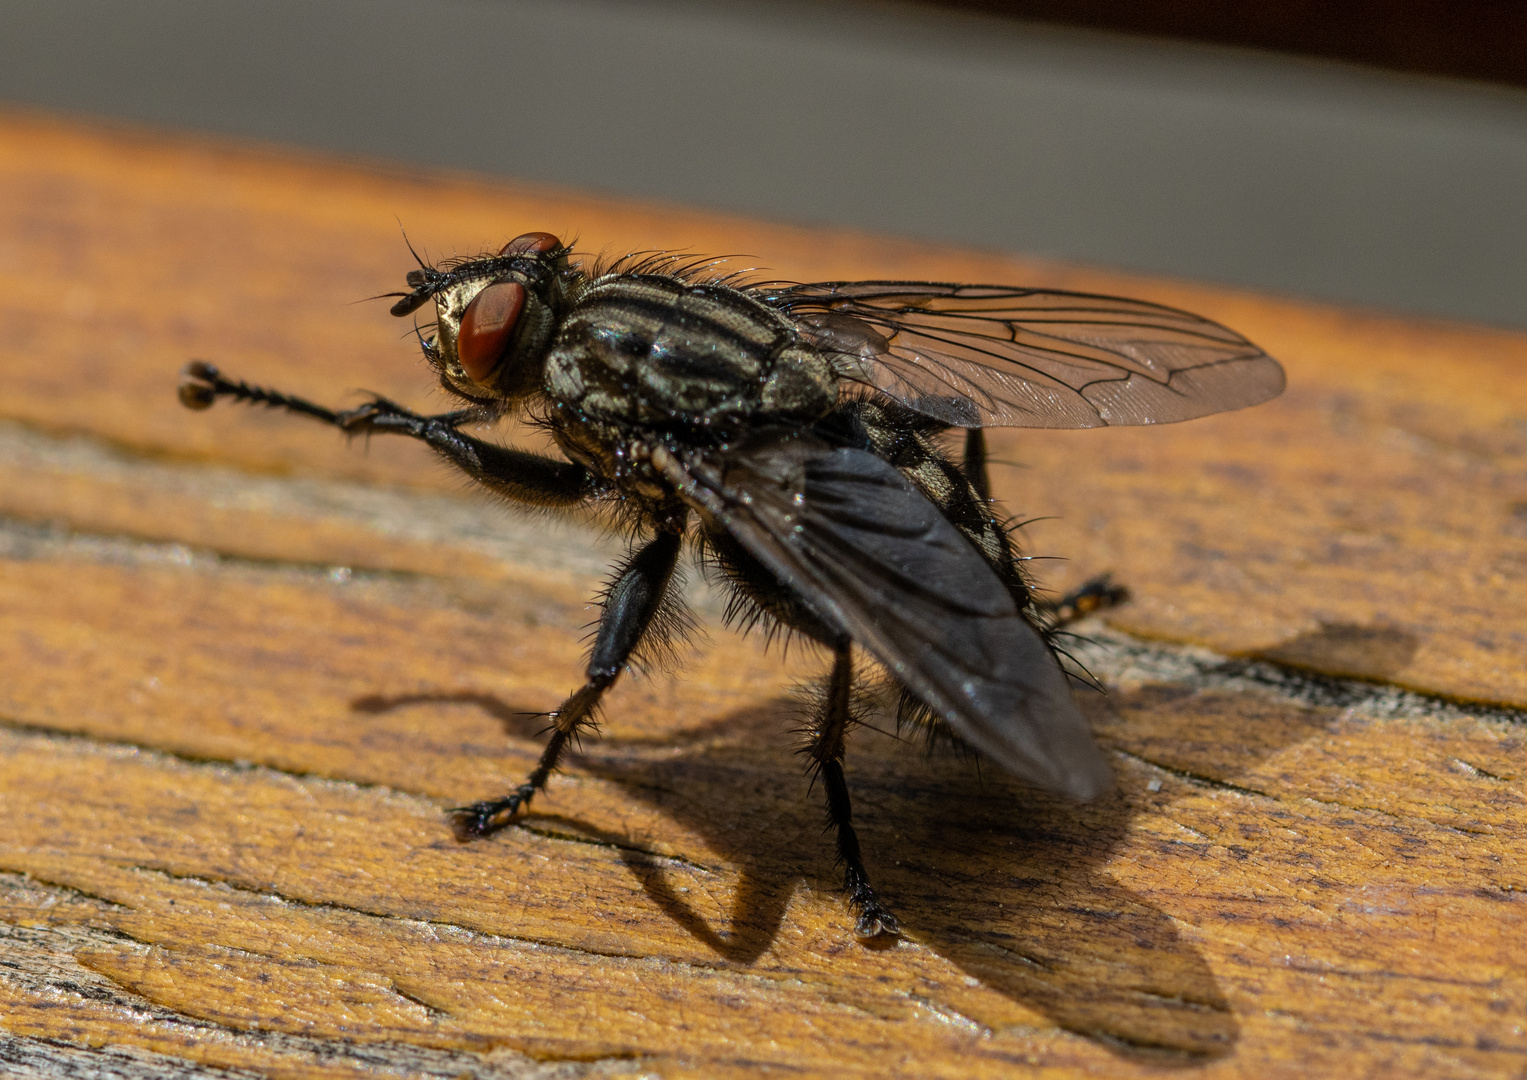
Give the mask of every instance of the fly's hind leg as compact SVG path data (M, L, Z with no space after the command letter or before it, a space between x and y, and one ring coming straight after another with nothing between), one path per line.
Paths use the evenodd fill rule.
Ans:
M857 914L856 935L862 939L896 935L899 931L898 921L880 899L868 881L856 832L852 824L851 804L843 769L845 737L851 717L850 709L852 676L851 645L844 641L837 645L825 706L804 752L811 758L823 782L827 799L829 827L836 830L839 862L844 868L844 887L850 907Z
M603 694L614 683L663 606L681 547L682 532L663 532L633 555L608 590L584 683L552 715L551 736L536 767L521 785L500 798L482 801L452 810L453 827L461 840L484 836L503 828L543 788L569 742L577 736L579 729L591 723Z
M1036 604L1050 619L1049 629L1057 630L1099 611L1122 604L1131 599L1128 588L1112 581L1109 574L1105 573L1088 580L1079 588L1054 601L1035 600ZM962 471L982 500L991 502L991 490L988 469L988 453L983 428L971 428L966 431Z
M1080 587L1054 601L1043 604L1042 608L1051 617L1050 629L1055 630L1061 629L1092 614L1127 602L1131 598L1127 586L1113 582L1110 574L1105 573L1088 580Z

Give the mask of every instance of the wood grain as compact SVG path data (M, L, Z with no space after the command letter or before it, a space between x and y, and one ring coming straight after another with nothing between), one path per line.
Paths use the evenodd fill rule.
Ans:
M0 739L0 1075L545 1076L1075 1076L1527 1075L1527 830L1522 777L1527 629L1527 337L820 230L805 230L209 141L0 115ZM605 724L522 826L471 846L451 840L441 810L498 790L535 760L538 720L576 681L590 597L619 544L582 523L531 520L476 500L414 447L380 440L365 448L285 417L227 407L191 415L174 403L174 371L191 355L243 376L338 403L360 386L427 407L428 375L381 306L350 302L395 288L408 264L394 215L422 249L471 252L533 227L579 234L591 250L673 246L748 252L782 278L907 277L1044 284L1138 295L1222 318L1286 361L1291 390L1272 406L1160 430L1002 434L998 493L1021 515L1057 515L1023 533L1053 585L1111 568L1136 591L1086 655L1111 691L1083 699L1120 776L1116 794L1078 809L862 728L848 762L869 863L908 933L890 950L856 945L791 735L794 681L824 668L812 652L780 656L719 626L716 596L693 586L710 640L679 676L631 677L615 690Z

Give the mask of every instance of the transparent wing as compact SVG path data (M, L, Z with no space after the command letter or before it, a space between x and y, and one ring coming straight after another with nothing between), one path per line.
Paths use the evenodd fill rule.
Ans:
M810 284L758 291L759 298L791 316L808 342L832 354L846 377L871 385L895 400L952 425L1066 428L1169 423L1257 404L1280 394L1286 381L1280 364L1233 330L1186 312L1140 301L1078 293L973 285L871 281Z
M960 737L1014 775L1040 786L1080 798L1096 797L1111 785L1111 773L1069 691L1067 680L1052 652L1018 610L1012 596L966 538L895 467L865 450L831 449L811 436L790 433L757 437L724 454L692 458L688 471L706 490L702 507L829 625L840 627L945 719Z

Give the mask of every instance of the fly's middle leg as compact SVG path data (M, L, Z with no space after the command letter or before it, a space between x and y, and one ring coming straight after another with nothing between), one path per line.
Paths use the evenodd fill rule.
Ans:
M582 728L592 723L602 696L616 680L664 604L681 547L682 532L662 532L630 558L609 589L583 684L552 715L552 733L537 765L524 782L506 795L452 810L452 823L459 839L487 836L508 824L546 784L566 748Z
M836 829L839 861L844 866L844 887L850 907L857 913L856 934L862 940L899 934L898 920L882 902L869 882L852 818L851 803L843 770L845 736L851 717L850 709L852 676L851 645L845 641L837 646L825 707L805 751L814 763L823 782L827 800L829 827Z

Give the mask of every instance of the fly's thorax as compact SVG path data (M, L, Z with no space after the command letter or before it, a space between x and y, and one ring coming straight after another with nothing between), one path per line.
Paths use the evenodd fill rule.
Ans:
M629 425L731 432L765 421L808 423L828 411L838 399L837 377L824 357L801 342L791 322L741 290L661 275L612 274L589 283L567 314L545 363L546 388L552 397L594 416Z
M611 484L620 497L627 514L635 513L654 526L683 513L683 504L674 487L652 464L652 455L655 443L619 425L598 419L573 406L552 403L547 417L549 429L559 448L568 459L581 465Z
M572 405L554 400L547 411L548 429L559 448L568 459L583 466L599 477L619 485L625 478L631 458L629 434L619 425L599 419Z

